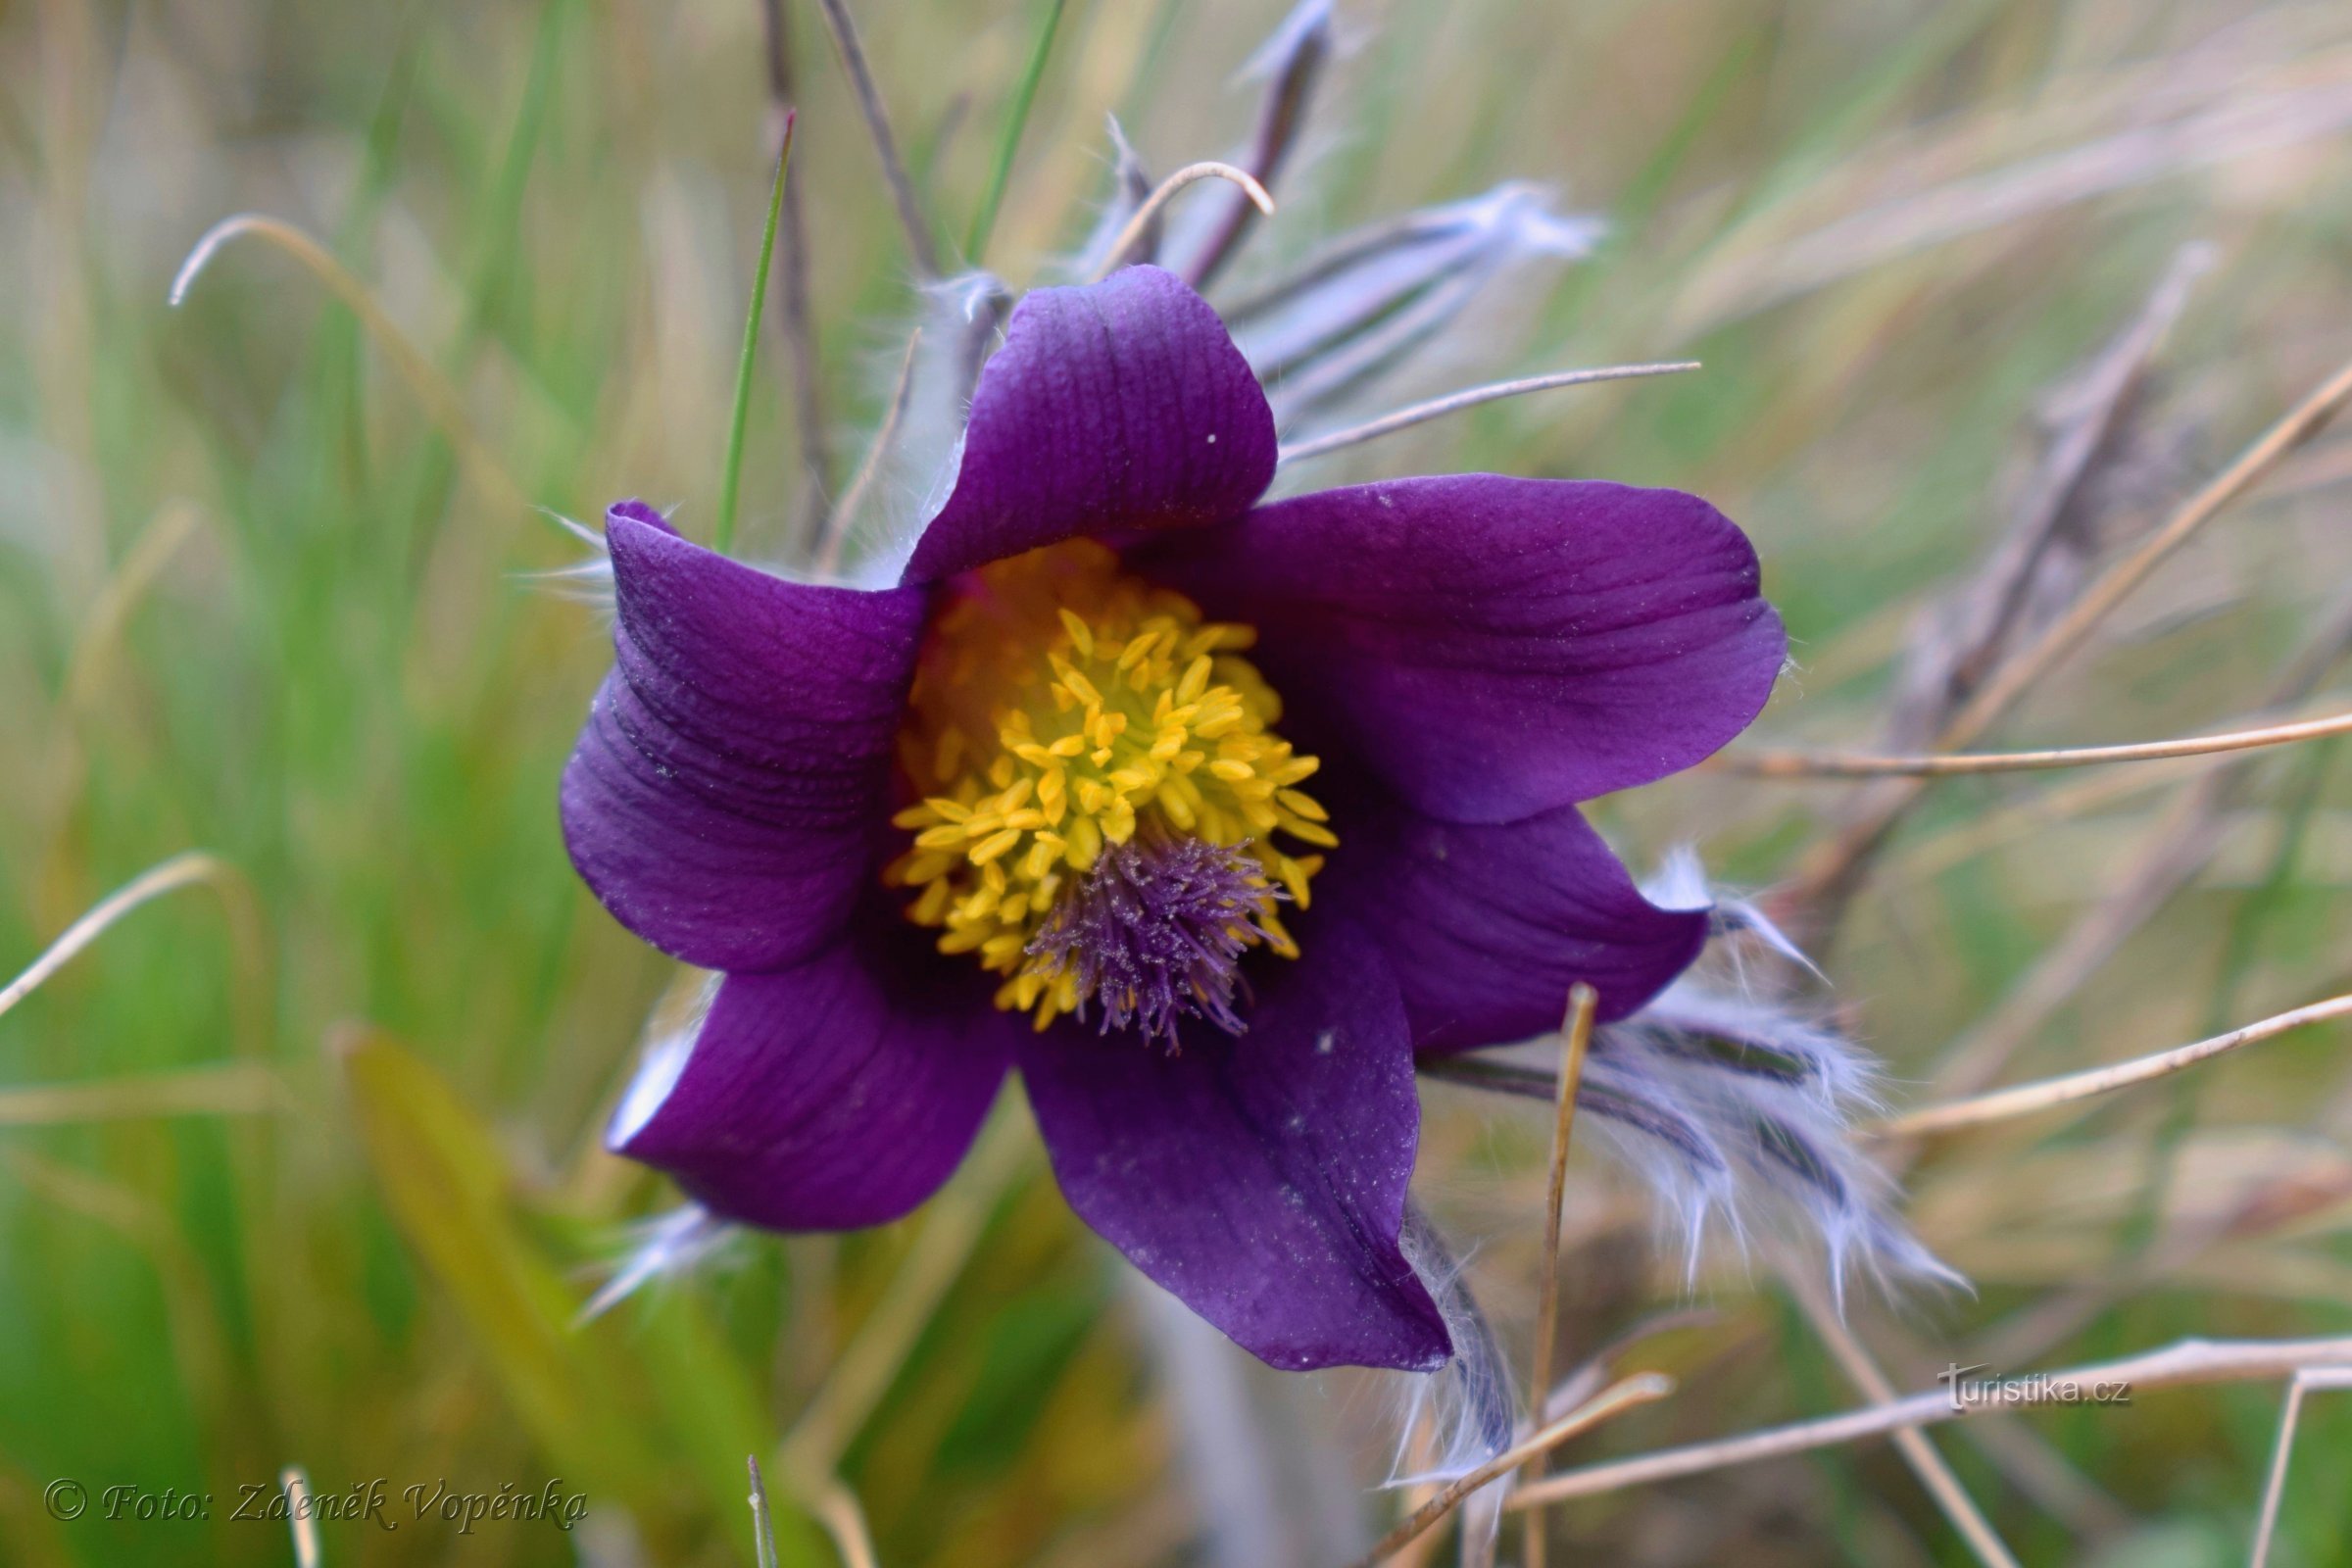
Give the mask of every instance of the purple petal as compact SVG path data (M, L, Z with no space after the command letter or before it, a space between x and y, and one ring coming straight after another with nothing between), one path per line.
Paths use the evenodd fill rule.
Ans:
M1272 417L1256 380L1212 309L1171 273L1137 265L1098 284L1031 291L1013 313L1004 345L985 368L975 394L956 488L919 540L904 575L907 583L927 582L1077 535L1135 532L1219 521L1239 515L1263 492L1275 468L1276 441Z
M920 933L877 907L818 955L786 971L726 976L698 1030L651 1049L608 1134L613 1152L668 1171L699 1202L727 1217L777 1230L848 1229L883 1223L905 1214L933 1193L960 1161L996 1094L1023 1020L992 1008L967 962L949 974Z
M1415 479L1323 492L1263 508L1227 527L1145 545L1130 563L1195 597L1212 616L1256 625L1261 637L1253 659L1285 699L1287 728L1303 742L1351 752L1422 812L1455 821L1501 822L1650 781L1700 761L1741 730L1765 704L1786 651L1780 618L1758 595L1757 558L1742 532L1705 502L1683 493L1607 484L1478 475Z
M1204 1027L1189 1032L1179 1054L1067 1021L1024 1046L1022 1076L1062 1190L1076 1212L1151 1277L1269 1365L1293 1371L1344 1363L1431 1370L1447 1359L1451 1344L1437 1306L1401 1252L1398 1240L1417 1140L1418 1108L1403 1008L1375 948L1344 927L1330 925L1299 961L1270 959L1254 971L1261 990L1239 1038Z
M688 543L640 502L613 507L606 523L617 593L616 666L600 691L562 782L564 838L579 873L619 922L656 947L693 964L726 970L776 969L805 957L832 937L869 875L891 756L926 601L919 589L872 593L785 582Z
M1622 1018L1643 1005L1693 961L1707 939L1710 911L1659 909L1641 894L1620 861L1572 806L1501 825L1462 825L1426 817L1397 802L1371 799L1335 800L1333 820L1343 842L1314 885L1315 910L1343 910L1381 944L1401 990L1416 1051L1456 1051L1520 1041L1560 1026L1571 986L1581 980L1595 987L1600 1021ZM1311 912L1299 924L1301 943L1311 947L1320 935Z

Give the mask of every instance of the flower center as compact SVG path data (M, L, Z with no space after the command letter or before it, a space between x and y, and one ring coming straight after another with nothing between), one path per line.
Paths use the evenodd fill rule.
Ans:
M1065 1012L1084 1018L1096 1004L1104 1032L1133 1025L1173 1045L1177 1020L1188 1012L1239 1033L1233 1003L1240 956L1258 944L1291 957L1298 951L1274 910L1285 899L1304 907L1320 855L1292 856L1272 843L1277 831L1310 846L1335 846L1322 806L1296 787L1318 767L1273 732L1281 702L1241 653L1255 640L1250 627L1204 621L1190 600L1122 574L1108 549L1076 540L989 565L939 613L918 662L900 747L903 771L924 798L893 820L915 834L912 847L885 870L888 883L916 891L906 912L916 924L939 929L942 953L970 953L1004 979L997 1004L1031 1013L1041 1029Z

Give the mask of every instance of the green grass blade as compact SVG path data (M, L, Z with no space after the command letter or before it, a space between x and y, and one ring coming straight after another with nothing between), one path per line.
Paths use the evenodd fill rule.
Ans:
M713 550L723 555L731 550L738 509L741 466L754 366L798 112L788 112L753 287L735 389L717 522L713 540Z
M1013 98L989 182L969 229L964 249L966 263L979 267L994 227L1024 128L1065 8L1065 0L1049 0L1046 18L1024 74Z
M778 1568L778 1556L762 1475L756 1456L746 1456L750 1482L750 1504L753 1516L758 1568Z

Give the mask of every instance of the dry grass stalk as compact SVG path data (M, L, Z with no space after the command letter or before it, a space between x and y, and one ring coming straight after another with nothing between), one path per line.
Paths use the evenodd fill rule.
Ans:
M1374 1568L1443 1522L1461 1502L1488 1484L1626 1410L1661 1399L1674 1393L1675 1381L1662 1373L1644 1372L1624 1379L1574 1411L1449 1484L1384 1537L1353 1568Z
M1932 1076L1939 1093L1951 1098L1984 1089L2012 1056L2139 927L2196 875L2219 844L2226 814L2240 798L2249 759L2241 758L2196 781L2167 811L2147 837L2148 853L2115 881L2115 892L2085 911L2004 997L1994 1009L1948 1050ZM2334 598L2269 692L2266 707L2279 710L2304 701L2352 644L2352 590Z
M1872 1129L1878 1136L1891 1138L1939 1134L2026 1115L2159 1079L2222 1054L2312 1023L2352 1013L2352 994L2294 1009L2202 1041L2131 1060L1930 1107L1885 1120Z
M2161 527L2095 580L2073 606L2015 658L2005 662L1959 711L1938 738L1939 749L1958 749L1985 732L2019 699L2080 646L2118 605L2234 501L2267 475L2279 462L2319 432L2352 396L2352 364L2348 362L2261 435L2230 464L2171 515Z
M1541 1426L1551 1378L1551 1364L1557 1326L1559 1244L1567 1160L1579 1088L1593 1030L1597 994L1591 986L1580 981L1572 987L1563 1027L1562 1060L1555 1100L1555 1118L1550 1148L1542 1251L1543 1265L1530 1384L1531 1426ZM1541 1518L1530 1520L1524 1548L1527 1568L1543 1568L1546 1551ZM1527 1473L1531 1479L1542 1472L1542 1453L1529 1461Z
M2059 769L2097 764L2204 757L2258 749L2352 733L2352 713L2175 740L2024 752L1893 757L1842 752L1765 750L1725 754L1719 764L1723 770L1756 778L1801 780L1894 776L1936 777Z
M2275 1537L2287 1470L2299 1424L2299 1414L2305 1395L2313 1391L2336 1391L2352 1389L2352 1368L2310 1369L2296 1374L2288 1387L2249 1560L2249 1568L2266 1568Z
M809 259L803 181L786 181L777 259L778 315L784 332L793 380L796 423L807 481L800 542L819 536L825 526L827 500L831 487L831 444L814 325L808 299ZM761 15L773 130L770 140L780 144L783 125L798 106L785 0L762 0Z
M1668 374L1702 368L1697 360L1616 366L1557 372L1487 384L1410 406L1357 425L1281 448L1278 461L1288 464L1379 438L1420 423L1491 402L1549 389Z
M309 1482L305 1472L300 1466L289 1466L280 1473L279 1484L286 1500L297 1568L319 1568L321 1557L316 1519L313 1514Z
M275 1071L261 1062L238 1062L86 1082L0 1089L0 1127L80 1124L102 1121L193 1115L244 1115L295 1109L296 1103Z
M1103 263L1093 281L1100 281L1126 264L1129 255L1138 248L1172 198L1185 187L1206 178L1220 178L1239 186L1261 215L1271 217L1276 210L1273 198L1259 181L1248 172L1230 164L1211 160L1194 163L1177 170L1158 184L1133 214L1107 249Z
M881 164L911 259L918 273L927 278L939 276L938 250L911 178L902 158L886 108L845 0L818 0Z
M1509 1510L1544 1507L1556 1502L1835 1446L1998 1409L2015 1409L2037 1403L2087 1402L2093 1386L2127 1384L2134 1394L2161 1388L2287 1377L2312 1368L2352 1364L2352 1338L2280 1341L2184 1341L2151 1352L2046 1374L2027 1395L1996 1404L1955 1401L1947 1389L1913 1394L1891 1403L1562 1472L1517 1492L1503 1505Z
M2017 1562L1927 1435L1916 1428L1896 1428L1891 1439L1912 1470L1980 1562L1991 1568L2018 1568ZM1899 1396L1870 1355L1809 1278L1785 1268L1784 1279L1814 1329L1863 1395L1882 1407L1896 1402Z
M502 511L520 511L529 507L529 499L475 433L459 394L392 319L366 285L311 236L290 223L256 214L241 214L220 221L200 237L183 262L169 291L168 302L176 308L219 252L233 239L248 234L267 240L292 257L351 310L387 357L441 433L476 474Z
M233 894L242 887L235 869L216 857L200 852L186 852L157 864L101 901L66 930L4 989L0 989L0 1016L5 1014L132 909L166 893L200 882L210 882Z
M835 507L823 522L812 562L818 578L831 578L838 570L848 534L881 470L907 410L918 357L922 344L922 331L918 328L909 337L885 414L860 466Z
M831 1373L786 1436L780 1449L776 1468L795 1488L821 1487L831 1477L841 1455L862 1428L977 1245L997 1200L1022 1164L1026 1133L1018 1118L1004 1115L1002 1105L966 1159L961 1175L929 1203L922 1226L877 1303L833 1363Z

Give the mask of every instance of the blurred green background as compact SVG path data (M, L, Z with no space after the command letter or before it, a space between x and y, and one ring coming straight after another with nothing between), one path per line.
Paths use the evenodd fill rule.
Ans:
M1368 1542L1395 1422L1381 1379L1262 1375L1156 1303L1064 1210L1014 1107L939 1204L873 1235L746 1241L582 1328L573 1317L664 1188L600 1152L598 1133L672 967L615 928L574 880L555 831L554 785L610 648L598 612L531 577L580 555L534 508L584 517L642 493L708 537L775 131L758 0L293 4L291 0L0 0L0 974L12 974L108 891L182 850L211 852L215 875L130 914L0 1022L0 1559L12 1565L292 1562L285 1527L228 1520L239 1488L300 1463L322 1494L382 1476L396 1528L325 1525L326 1563L750 1563L742 1459L794 1434L808 1476L777 1478L783 1560L833 1561L815 1514L855 1496L885 1564L1336 1563ZM1755 535L1799 660L1760 734L1875 745L1920 612L1980 564L2021 501L2049 412L2192 240L2213 246L2100 501L2108 537L2129 537L2352 352L2352 11L2251 0L1348 0L1341 54L1250 265L1263 270L1360 220L1529 176L1616 224L1597 256L1523 287L1507 318L1464 324L1425 383L1689 354L1703 373L1501 404L1317 464L1304 479L1485 467L1670 484L1706 493ZM2168 813L2202 766L1941 786L1890 848L1828 958L1838 997L1908 1099L1947 1044L2012 998L2018 1078L2132 1055L2346 989L2352 789L2330 745L2252 762L2185 880L2039 1004L2012 987L2182 827ZM2341 1334L2352 1319L2352 1076L2324 1029L2070 1117L1937 1144L1912 1177L1918 1227L1980 1292L1853 1312L1897 1385L1923 1388L1948 1359L2058 1365L2197 1335ZM2021 745L2153 738L2254 714L2352 564L2352 438L2313 445L2134 598L2000 736ZM2246 1385L1979 1425L1938 1440L1973 1494L2026 1560L2184 1565L2243 1560L2278 1391ZM1017 289L1078 241L1107 184L1107 111L1160 171L1245 142L1257 105L1235 72L1282 12L1240 0L1069 0L987 258ZM1592 1500L1556 1520L1567 1561L1933 1564L1971 1560L1898 1458L1879 1445ZM916 296L890 200L817 10L786 6L803 117L795 160L836 486L883 404ZM960 236L982 195L1045 5L872 0L854 7L935 228ZM1571 1462L1847 1406L1857 1398L1775 1278L1717 1246L1697 1294L1716 1313L1639 1348L1686 1389L1578 1446ZM1472 1283L1516 1354L1532 1321L1544 1112L1432 1085L1419 1190L1474 1257ZM1637 864L1694 840L1720 874L1762 888L1822 833L1839 791L1695 775L1601 813ZM1569 1188L1563 1365L1687 1293L1642 1195L1588 1147ZM451 400L438 409L310 270L249 236L168 310L167 285L198 234L239 210L295 223L340 259ZM2306 1414L2277 1562L2352 1562L2352 1398L2317 1395ZM789 539L804 467L774 312L751 401L743 538L755 552ZM211 1524L57 1521L43 1502L53 1479L216 1494ZM403 1488L533 1492L552 1476L592 1503L580 1525L416 1520Z

